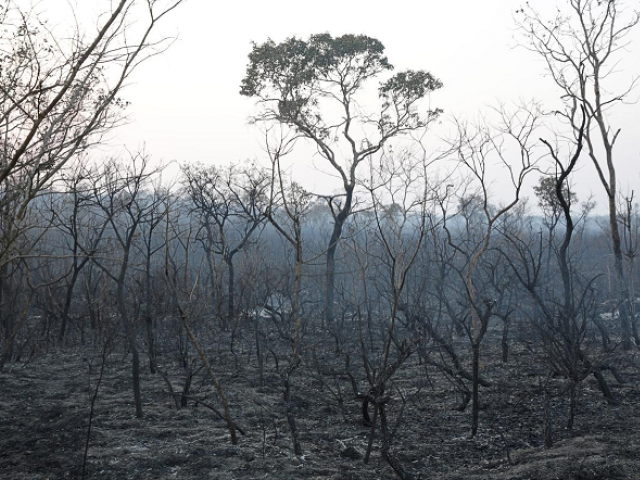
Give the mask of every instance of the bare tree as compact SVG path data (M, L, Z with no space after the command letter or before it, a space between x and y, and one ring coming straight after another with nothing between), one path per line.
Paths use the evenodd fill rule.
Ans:
M182 0L163 2L148 0L118 0L98 19L96 32L90 32L80 24L70 26L70 32L51 29L36 5L26 9L15 1L8 2L0 11L0 22L3 26L0 42L3 59L0 82L0 207L13 202L13 228L2 233L12 242L20 228L28 204L56 175L65 163L99 142L105 134L120 123L127 103L121 96L127 80L140 63L165 49L168 44L168 38L153 39L152 33L160 21L180 4ZM140 29L130 29L131 16L146 15ZM8 252L6 244L0 254L0 264L4 261Z
M54 218L53 227L61 233L63 246L61 253L67 253L70 258L70 263L65 278L65 286L62 304L59 308L60 312L60 318L59 341L63 341L65 337L69 323L75 289L82 271L98 248L107 225L91 209L88 195L97 180L98 173L78 163L68 174L63 176L64 190L57 194L51 194L60 201L52 202L51 211Z
M220 255L227 267L228 277L227 306L227 319L230 323L235 318L236 302L235 298L236 288L234 260L236 255L245 250L265 223L264 215L267 202L268 177L254 166L245 166L231 165L225 168L197 166L187 165L183 170L186 180L188 194L198 214L202 220L202 227L206 235L206 249L215 254Z
M444 224L449 244L462 257L462 266L459 270L464 286L471 319L471 326L467 329L473 353L472 408L471 436L477 434L479 409L479 381L480 347L496 305L496 299L485 296L477 277L477 271L490 249L497 222L519 203L525 177L535 169L536 159L531 142L539 123L539 113L534 105L518 107L512 113L503 108L497 110L500 120L495 132L485 125L473 128L458 122L457 155L461 170L475 188L472 195L461 196L457 215L461 217L464 230L459 235L453 234L447 212L443 210ZM504 204L496 207L490 203L491 190L490 164L495 161L505 169L511 189L510 195Z
M390 410L391 394L394 388L394 378L400 369L416 350L416 342L409 338L403 338L398 334L402 311L406 309L405 289L408 283L410 270L414 267L424 239L435 225L433 218L436 185L432 185L427 171L430 163L427 158L408 151L397 153L391 151L369 161L370 175L366 185L369 193L372 213L370 224L363 227L368 233L353 236L352 247L359 263L359 270L366 300L367 295L368 271L372 264L378 263L379 275L372 285L381 297L381 307L369 313L374 322L382 324L381 346L377 346L372 342L365 344L364 322L359 321L359 334L361 355L368 386L368 393L361 393L364 421L370 428L368 445L364 462L368 462L378 425L382 436L382 456L401 479L412 479L416 477L401 463L393 447L399 427L402 422L407 399L401 394L402 404L396 412L395 422L390 422ZM363 235L370 235L373 241L369 244L358 240ZM373 405L373 419L369 415L369 405Z
M292 248L294 253L293 282L293 296L291 304L291 315L293 331L291 337L292 351L287 368L282 376L283 382L284 398L289 426L291 431L294 453L299 456L303 453L295 421L291 390L294 371L300 366L300 335L302 323L301 301L302 283L302 270L305 261L304 257L302 223L309 210L311 203L311 195L298 184L292 181L287 184L282 171L281 159L290 152L295 139L282 137L273 142L269 141L269 133L267 130L267 152L272 163L269 202L265 214L269 221Z
M237 444L237 432L244 433L242 429L232 420L229 401L226 393L208 358L204 348L198 339L192 327L192 322L198 307L195 303L193 294L198 281L197 275L193 283L187 282L181 288L175 280L177 272L171 272L169 251L171 242L169 225L171 216L170 206L167 202L165 206L166 213L165 218L165 254L164 271L166 283L169 288L182 324L189 338L190 343L194 346L205 370L213 384L223 405L223 413L219 413L217 409L210 405L200 402L215 412L226 421L232 444ZM187 258L183 266L185 273L183 278L188 279L189 263ZM188 254L189 244L188 239L185 245ZM188 389L190 380L188 379L184 387Z
M638 214L638 204L634 202L634 191L632 191L623 198L623 202L620 209L622 212L619 216L619 221L622 228L622 237L621 241L624 255L627 260L627 297L629 300L629 314L632 332L637 346L640 346L640 335L637 324L637 316L639 312L637 310L636 281L637 271L636 273L637 264L636 260L638 244L640 240L640 218Z
M103 252L102 256L92 255L91 260L115 283L115 297L118 313L125 330L132 357L132 375L136 414L138 418L143 416L140 383L140 369L139 350L137 342L137 329L129 306L130 302L128 297L130 278L129 272L133 262L134 244L138 238L143 223L160 208L159 204L164 198L146 196L144 190L154 172L149 165L149 158L144 154L132 154L126 165L114 160L105 165L100 182L95 185L91 193L91 200L100 211L105 223L109 225L110 242L113 246L113 252Z
M153 183L143 196L142 200L150 206L140 225L140 240L133 245L141 253L144 272L141 281L143 294L142 313L147 333L147 346L151 373L156 373L156 353L154 327L153 291L152 284L154 278L152 270L154 256L165 248L162 232L161 223L167 213L165 207L168 202L169 190L161 184L161 178L156 178Z
M621 53L628 44L627 35L640 21L640 12L625 9L622 1L610 0L567 0L567 12L558 10L556 17L548 21L528 4L519 11L522 16L520 26L528 42L527 47L543 57L546 62L547 70L561 91L564 110L556 112L570 126L576 139L582 134L579 111L583 108L587 116L584 134L585 149L593 164L607 196L610 231L617 285L617 293L621 303L620 314L623 347L626 351L631 347L630 300L627 294L626 280L617 206L618 194L615 148L621 129L612 126L609 111L617 104L624 103L637 83L637 78L632 79L627 87L613 87L610 81L618 69Z
M148 58L162 52L170 43L170 38L154 38L153 33L160 21L180 4L183 0L119 0L107 4L95 23L74 24L52 28L40 10L42 3L10 0L0 7L0 50L2 57L0 72L0 284L6 283L7 263L28 253L19 239L28 227L29 204L39 193L47 189L66 163L88 151L102 140L105 134L121 123L127 103L121 96L128 80L137 67ZM13 330L13 322L10 316L3 319L3 338L5 342ZM70 3L67 18L78 19ZM131 27L133 16L139 19L135 28Z

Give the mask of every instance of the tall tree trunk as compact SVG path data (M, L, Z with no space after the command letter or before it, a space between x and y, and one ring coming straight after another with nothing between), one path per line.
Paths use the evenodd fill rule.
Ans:
M477 434L479 419L479 372L480 350L480 341L474 341L472 347L473 354L472 379L472 419L471 436L475 436Z
M294 371L297 367L297 357L292 357L292 363L287 368L282 378L283 380L283 395L286 408L286 415L291 435L293 449L296 456L301 456L303 453L295 418L293 400L291 393L291 379Z
M334 308L335 288L335 256L338 242L341 236L343 224L336 221L332 233L327 251L326 272L326 289L325 312L325 319L328 324L334 323L335 318Z
M136 417L141 418L143 415L141 397L140 378L140 361L136 338L136 328L132 323L126 312L125 289L125 277L128 261L126 253L122 268L125 273L121 273L117 283L117 302L119 311L126 333L132 356L132 378Z
M348 217L351 213L354 186L349 186L345 188L346 193L345 202L338 214L334 216L334 225L327 250L326 273L326 287L325 310L325 319L327 323L333 323L335 319L334 307L335 289L335 259L338 243L341 238L344 225Z
M13 356L13 336L15 321L13 316L7 307L7 290L8 286L7 269L8 271L7 264L5 264L0 266L0 320L2 327L2 341L0 344L0 351L1 355L0 360L0 372L6 363L11 363Z
M552 414L550 398L546 383L545 383L543 387L543 392L544 396L543 401L544 402L543 407L544 416L543 419L543 433L545 449L550 449L553 445L553 431Z
M616 201L616 177L614 168L612 162L608 161L609 169L609 190L608 194L609 210L609 219L616 278L616 285L619 308L621 331L622 350L629 351L632 347L632 332L630 318L629 298L623 264L623 254L618 222L618 217Z
M293 350L293 354L294 358L298 356L300 352L299 346L300 340L301 319L300 304L300 300L302 277L303 253L300 232L297 232L297 236L298 242L295 246L296 255L295 253L294 278L294 287L292 307L292 311L294 327L294 333L293 337L294 341Z
M576 410L577 408L577 383L573 378L569 381L571 382L570 387L570 401L568 417L567 424L567 429L572 431L573 428Z
M69 315L74 288L78 278L80 269L75 265L72 277L68 286L62 313L61 317L61 324L59 334L59 340L61 343L64 339L66 334L69 317Z
M153 326L153 317L151 309L152 301L151 278L151 233L149 236L149 242L147 246L147 253L145 275L145 300L146 306L144 314L145 323L147 334L150 374L156 374L156 363L155 340Z
M225 262L227 263L229 279L228 277L228 291L227 318L227 322L232 322L235 315L235 274L233 262L233 257L226 257Z
M342 205L337 215L334 215L333 228L327 251L327 265L325 311L325 319L327 323L332 323L335 319L334 306L336 274L336 253L344 225L351 214L351 208L353 201L353 191L355 187L355 177L353 177L351 184L345 184L345 194L344 205Z
M214 265L213 254L210 248L205 248L205 257L207 262L207 266L209 271L208 277L211 290L211 304L213 311L213 313L217 313L218 310L216 306L217 304L217 293L216 274Z
M502 351L502 362L507 364L509 356L509 334L510 320L505 318L503 321L504 325L503 326L503 331L501 343Z
M148 349L149 361L150 373L155 375L156 371L156 366L155 343L155 338L153 328L153 319L149 311L145 315L145 324L147 333Z

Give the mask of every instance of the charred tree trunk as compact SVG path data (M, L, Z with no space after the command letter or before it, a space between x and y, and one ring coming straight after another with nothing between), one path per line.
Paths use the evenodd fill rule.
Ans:
M551 410L550 397L545 385L543 388L544 398L544 423L543 430L544 444L546 449L550 449L553 445L552 411Z
M351 212L355 182L355 177L350 185L345 184L345 202L334 216L334 225L327 250L326 259L326 288L325 311L325 319L327 323L333 323L335 319L334 305L335 293L335 258L338 245L341 238L344 226ZM332 199L329 199L330 205L333 213Z
M286 414L287 420L291 434L292 444L295 455L300 456L303 454L295 419L294 407L291 392L291 378L294 371L297 367L297 364L294 359L283 375L283 394L286 410Z
M473 378L472 383L472 420L471 435L474 436L477 434L479 419L479 372L480 350L480 342L474 342L472 346L473 356L473 365L472 374Z
M127 313L124 286L125 288L125 277L122 273L117 284L117 290L116 294L119 313L125 329L128 342L132 357L132 379L136 416L141 419L143 415L141 396L140 379L140 363L135 324L133 325ZM128 258L125 258L122 269L126 272Z
M502 362L507 364L509 357L509 333L510 321L506 319L504 321L502 338L501 342L502 354Z
M228 271L228 285L227 312L227 327L232 322L235 316L235 273L233 261L233 256L228 256L224 258L227 265Z
M76 266L74 266L72 277L66 293L63 308L61 315L61 324L58 339L61 343L65 338L68 323L69 319L69 315L74 289L78 277L80 269Z
M340 223L337 218L334 226L327 251L326 272L326 302L325 306L326 310L325 317L327 323L332 324L335 319L334 305L335 293L335 257L338 243L340 239L344 222Z

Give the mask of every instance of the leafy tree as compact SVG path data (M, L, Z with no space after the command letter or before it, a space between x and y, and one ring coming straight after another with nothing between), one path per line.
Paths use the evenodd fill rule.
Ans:
M364 94L367 81L379 77L393 69L384 53L384 47L379 40L363 35L345 35L335 38L326 33L311 36L307 41L293 37L279 43L269 40L261 44L253 44L246 73L241 85L241 95L256 99L262 110L255 117L255 121L279 124L291 129L294 135L311 143L319 155L337 175L342 183L341 195L327 197L333 218L333 225L326 256L326 321L334 321L335 262L336 250L346 222L353 211L355 202L354 193L358 179L357 170L364 160L380 151L388 141L401 134L425 128L440 115L440 109L419 111L419 101L443 86L442 82L428 72L408 70L396 73L380 83L378 90L378 109L374 114L365 110L357 99Z
M556 187L557 179L553 176L541 176L537 185L533 187L534 192L538 200L538 205L542 210L545 217L551 220L555 226L562 213L562 207L560 202L556 193ZM564 197L569 205L576 204L578 200L577 196L566 183L562 188L562 193Z

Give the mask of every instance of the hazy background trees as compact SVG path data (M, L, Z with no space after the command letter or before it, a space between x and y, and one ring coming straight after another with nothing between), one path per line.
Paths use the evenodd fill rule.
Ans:
M3 26L0 49L4 53L0 73L0 214L2 218L0 261L0 290L6 290L15 264L29 252L22 234L34 229L29 205L36 197L51 187L53 181L60 177L66 164L73 160L86 161L86 155L109 132L121 123L127 103L120 94L127 80L138 66L152 55L159 53L167 46L169 39L155 37L153 33L161 19L180 4L181 0L167 2L120 0L103 12L96 23L87 28L82 23L56 29L50 26L38 6L9 1L0 10L0 20ZM14 315L2 315L3 345L4 354L10 356L15 329ZM142 13L139 24L135 29L130 26L133 15L137 17Z
M569 0L569 10L550 23L527 7L522 13L526 44L543 58L560 92L560 107L549 116L538 102L489 109L472 122L462 118L445 122L454 134L445 139L427 137L427 131L444 116L426 102L443 84L426 70L393 72L380 40L362 35L318 35L253 45L240 93L257 101L255 121L263 129L265 157L244 163L182 164L177 178L168 183L152 157L141 149L100 159L93 147L124 118L126 103L119 93L134 68L165 45L149 39L157 22L180 3L141 2L147 21L136 42L124 41L135 2L120 1L101 21L91 41L80 35L71 42L56 43L37 15L10 2L1 14L9 32L0 39L6 58L0 72L0 268L1 368L50 353L105 352L108 346L129 356L135 415L144 417L145 379L160 375L177 410L195 401L224 419L233 444L244 431L220 373L256 378L253 389L277 383L294 455L305 454L305 414L297 406L306 381L318 382L323 402L349 417L348 403L358 402L357 418L366 428L367 447L362 456L367 463L375 447L399 478L417 478L401 454L405 419L420 416L423 389L435 374L446 388L447 403L463 412L470 406L471 437L499 421L482 416L482 394L517 382L508 375L534 376L544 397L544 444L551 448L555 429L552 400L569 396L565 425L573 428L584 380L592 374L608 404L620 403L608 375L621 382L616 365L637 340L638 267L635 260L640 220L633 193L621 196L616 181L615 145L620 131L609 125L609 110L630 92L611 92L604 87L628 31L639 22L636 14L625 17L615 1ZM580 205L573 182L577 167L591 163L608 196L606 228L588 198ZM296 178L296 164L319 157L321 172L335 177L335 192L309 191ZM505 365L503 376L483 370L484 360ZM407 370L424 372L408 387ZM534 185L535 201L526 199L527 182ZM516 362L515 374L505 368Z

